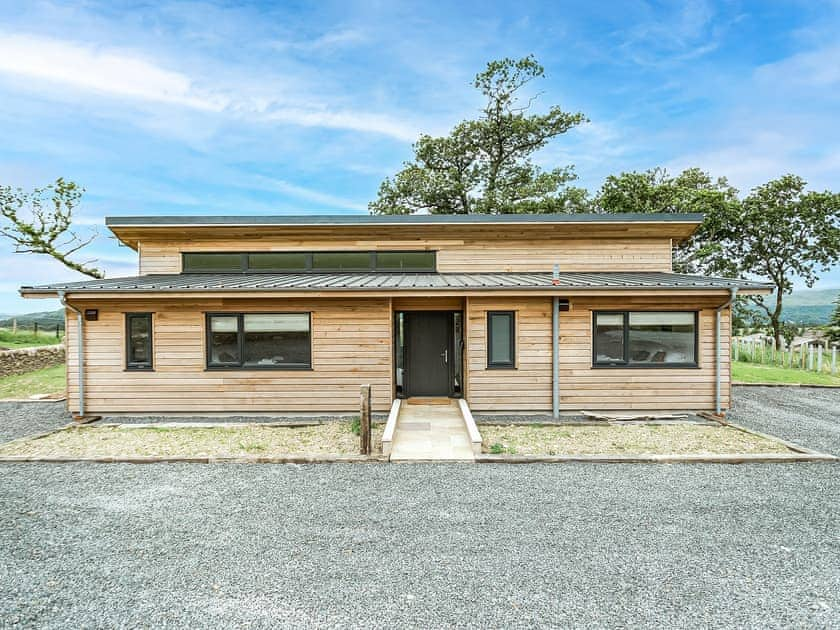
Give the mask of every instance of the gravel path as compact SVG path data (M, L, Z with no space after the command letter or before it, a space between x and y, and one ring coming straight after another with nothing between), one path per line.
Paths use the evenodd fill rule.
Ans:
M714 465L319 465L78 465L0 464L0 627L372 627L801 627L840 628L840 467L834 464ZM836 425L819 410L838 406L808 397L816 390L752 391L736 390L739 421L764 431L768 420L739 418L760 402L778 394L789 401L777 421L790 418L776 433L821 449L837 443ZM14 420L19 432L57 417L46 404L27 403L20 413L44 412L42 419ZM2 406L6 434L16 407Z
M732 421L756 430L780 437L809 448L840 456L840 389L775 387L756 387L734 386L734 407L729 416Z
M72 421L72 417L66 410L64 401L56 402L8 402L0 403L0 443L6 442L23 437L59 428Z
M748 466L492 465L251 466L243 465L8 465L0 467L0 624L45 627L377 627L688 627L840 627L838 468L830 464Z

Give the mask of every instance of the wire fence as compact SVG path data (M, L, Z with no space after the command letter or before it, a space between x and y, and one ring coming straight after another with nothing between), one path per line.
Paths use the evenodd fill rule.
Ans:
M60 323L52 324L39 324L38 322L26 323L19 323L13 320L1 326L0 330L13 336L21 335L41 337L46 337L50 336L56 339L62 339L65 332L64 325Z
M838 345L824 340L809 342L786 346L784 340L777 349L775 340L753 339L744 339L737 337L732 338L732 360L737 361L795 369L800 369L813 372L837 375L838 367Z

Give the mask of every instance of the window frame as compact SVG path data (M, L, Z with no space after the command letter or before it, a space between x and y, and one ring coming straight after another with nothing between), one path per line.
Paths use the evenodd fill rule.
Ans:
M494 310L486 312L486 365L487 369L516 369L516 310ZM492 361L492 332L491 321L493 317L501 315L509 316L510 360L511 361Z
M241 252L199 251L181 252L181 273L200 274L243 273L294 273L298 274L321 273L357 273L361 272L380 273L437 273L437 250L402 250L322 250L300 251L251 251ZM286 269L280 268L250 269L249 264L249 256L260 254L304 254L306 267L302 269ZM432 258L431 268L415 267L396 269L379 269L378 264L378 253L397 254L414 254L418 253L431 254ZM188 268L187 259L190 254L212 255L221 254L231 255L239 254L239 265L237 269L221 270L205 270ZM342 269L336 268L314 268L314 258L316 254L362 254L368 254L368 266Z
M613 310L602 310L592 311L591 330L591 368L596 369L700 369L699 358L700 347L699 340L699 310L683 309L658 309L645 311ZM630 313L692 313L694 317L694 361L685 363L665 363L653 364L629 363L629 357ZM623 349L624 357L622 362L598 362L596 342L597 316L601 314L606 315L614 315L619 314L623 315Z
M125 371L154 371L154 331L153 326L154 320L152 312L125 312ZM131 320L137 318L148 319L148 336L147 345L149 360L146 362L133 362L130 360L132 355L131 332Z
M312 370L312 311L255 312L251 311L241 312L205 312L205 371L305 371ZM244 319L245 315L301 315L306 314L308 318L309 348L309 361L305 364L273 365L244 365L245 349L245 342ZM211 364L211 317L237 317L237 345L239 353L239 364Z

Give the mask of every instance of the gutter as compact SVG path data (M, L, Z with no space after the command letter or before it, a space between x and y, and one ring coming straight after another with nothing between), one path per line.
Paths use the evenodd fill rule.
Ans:
M722 310L730 307L736 298L738 289L733 286L730 290L730 297L727 302L716 308L715 315L716 360L715 371L715 414L721 416L721 314Z
M84 329L83 320L83 313L78 309L67 302L65 291L62 290L58 292L58 298L60 302L65 309L69 309L76 313L77 317L78 359L78 376L79 406L78 417L84 417L84 344L83 333Z
M556 295L552 297L552 415L555 420L559 418L559 299ZM555 264L553 271L553 276L552 285L559 285L559 265Z

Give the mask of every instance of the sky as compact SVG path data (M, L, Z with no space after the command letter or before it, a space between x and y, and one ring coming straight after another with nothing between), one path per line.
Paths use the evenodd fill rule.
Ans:
M555 105L585 113L591 121L556 139L536 157L545 169L574 163L580 184L595 192L608 174L663 166L674 172L695 166L729 179L742 193L790 171L804 177L812 190L839 190L840 156L840 1L560 2L556 1L366 2L156 2L0 0L0 184L31 189L64 176L87 190L75 218L80 231L98 230L100 236L78 258L95 258L111 277L136 274L136 253L117 244L102 224L107 215L365 213L383 178L399 171L419 133L442 135L461 120L475 116L483 101L470 82L489 60L534 54L546 69L535 110ZM55 309L55 301L19 299L19 285L83 278L46 257L14 253L10 242L0 241L0 314ZM840 268L823 275L818 288L840 287Z

